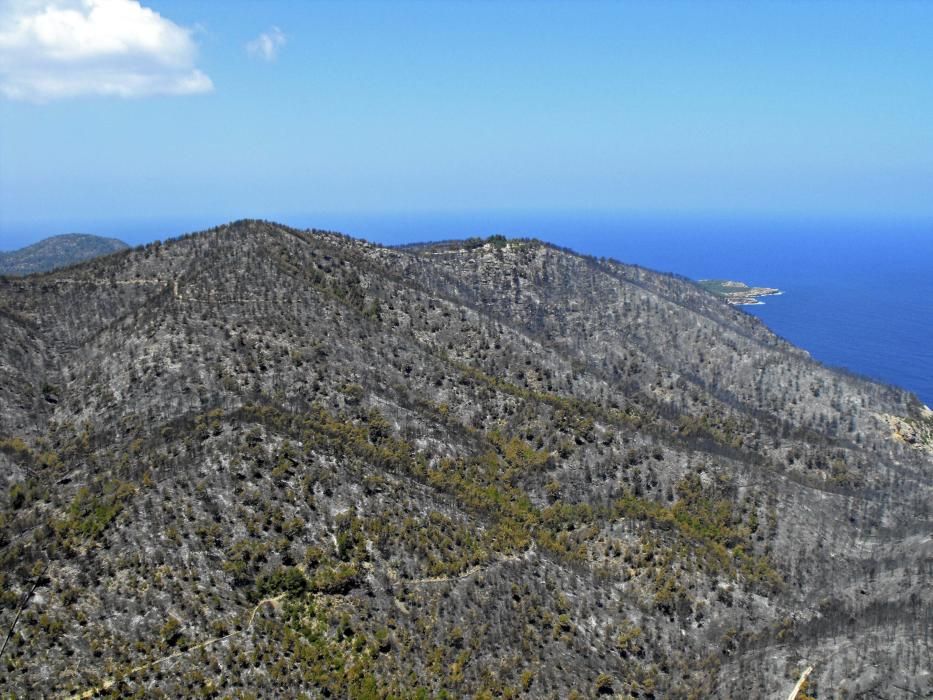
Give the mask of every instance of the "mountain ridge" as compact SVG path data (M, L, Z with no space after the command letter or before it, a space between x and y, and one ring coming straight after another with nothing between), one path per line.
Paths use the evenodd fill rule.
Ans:
M201 690L371 697L455 694L556 697L613 693L643 697L785 697L805 666L814 665L810 688L844 689L843 698L926 690L930 619L931 457L893 435L889 417L923 426L929 420L909 392L833 372L689 281L528 241L496 240L402 250L262 221L241 221L41 277L0 280L0 448L4 595L0 624L13 631L0 667L0 684L22 694L83 692L111 681L111 692L130 694L146 688L183 696ZM237 630L252 610L251 627L203 655L182 653L171 669L143 665ZM257 609L257 601L281 595L280 603Z

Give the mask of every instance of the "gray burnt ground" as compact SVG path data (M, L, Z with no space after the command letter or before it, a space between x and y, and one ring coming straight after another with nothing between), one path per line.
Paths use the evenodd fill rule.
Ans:
M823 697L915 698L930 695L933 466L930 417L911 394L823 368L752 318L685 280L532 242L496 239L387 249L334 234L245 221L37 277L0 280L1 633L10 632L0 659L0 687L13 695L423 697L787 697L805 666L813 665L808 692Z

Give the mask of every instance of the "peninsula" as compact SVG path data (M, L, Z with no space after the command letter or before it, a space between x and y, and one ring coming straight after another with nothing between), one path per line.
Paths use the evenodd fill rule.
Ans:
M779 295L783 293L780 289L765 287L752 287L742 282L726 280L715 280L705 279L698 282L700 286L716 295L724 298L731 305L755 305L764 303L758 297Z

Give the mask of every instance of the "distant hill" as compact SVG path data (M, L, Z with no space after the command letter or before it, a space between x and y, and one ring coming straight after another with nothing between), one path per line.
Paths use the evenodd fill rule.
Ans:
M0 252L0 274L21 276L68 266L90 259L127 249L129 245L117 239L106 238L88 234L72 233L50 237L31 245L12 252Z

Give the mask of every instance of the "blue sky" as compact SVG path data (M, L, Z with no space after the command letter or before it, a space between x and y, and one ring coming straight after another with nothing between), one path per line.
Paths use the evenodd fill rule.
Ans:
M8 0L0 6L0 249L68 230L108 229L108 222L175 220L207 225L245 216L313 222L315 215L490 211L628 212L678 216L933 218L933 3L767 3L657 2L553 3L145 1L94 30L88 22L96 3L136 6L129 0ZM81 27L51 38L23 23L51 3ZM90 39L60 47L86 30Z

